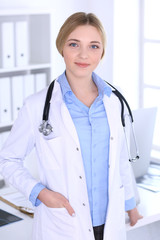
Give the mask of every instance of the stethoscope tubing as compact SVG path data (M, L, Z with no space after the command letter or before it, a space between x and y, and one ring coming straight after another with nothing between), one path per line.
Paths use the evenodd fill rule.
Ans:
M121 103L121 119L123 127L125 127L125 123L124 112L124 105L123 100L125 103L127 108L132 122L134 122L132 112L128 103L124 96L112 85L110 83L106 82L109 86L111 86L114 90L111 91L119 98L119 99Z
M135 162L138 158L139 160L139 155L138 150L134 127L133 123L134 123L132 112L129 105L127 101L121 93L113 86L110 83L106 82L111 88L113 88L112 92L117 96L121 104L121 120L125 135L126 142L129 159L130 162ZM39 131L45 136L48 136L53 130L53 129L49 122L48 123L50 107L52 94L54 86L55 80L53 80L49 86L46 97L43 111L42 122L39 127ZM131 125L132 133L136 151L136 156L135 158L131 158L127 136L125 128L125 123L124 106L124 102L126 106L127 107L131 123Z
M50 104L51 104L50 101L51 99L54 86L55 80L54 81L53 80L49 86L47 93L44 107L42 120L44 121L48 121L49 116Z

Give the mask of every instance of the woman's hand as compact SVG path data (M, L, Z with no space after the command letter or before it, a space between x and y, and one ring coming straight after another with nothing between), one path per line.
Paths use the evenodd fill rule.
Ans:
M140 215L137 209L138 208L134 208L134 209L127 211L130 221L130 225L133 226L137 223L138 220L143 218L144 217Z
M41 191L40 192L38 196L38 199L42 202L48 207L53 208L66 208L66 209L71 216L75 216L75 212L71 206L68 200L61 194L57 192L52 191L45 188Z

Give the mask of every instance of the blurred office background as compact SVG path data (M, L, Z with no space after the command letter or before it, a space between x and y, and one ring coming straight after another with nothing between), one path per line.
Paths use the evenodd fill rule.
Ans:
M0 148L5 140L20 108L25 97L30 94L39 90L49 84L49 82L63 72L65 68L62 57L59 54L55 46L55 42L59 29L67 17L77 11L93 12L97 15L103 24L107 35L107 47L106 54L96 71L102 78L120 88L128 101L131 108L135 111L136 123L140 118L141 123L137 127L138 132L137 135L143 149L143 153L150 155L138 162L147 170L140 172L142 168L138 165L138 175L145 174L148 169L149 162L153 161L160 164L160 65L160 29L159 25L160 21L160 0L154 0L68 0L0 0ZM15 62L10 62L11 58L3 59L3 54L10 44L12 45L11 50L15 54L14 58ZM139 110L157 107L156 121L154 122L154 116L150 116L149 112L144 112L143 116L139 115ZM34 153L29 157L28 166L33 175L37 174L36 167L33 163ZM19 57L24 60L18 58L18 49L24 49L25 54ZM17 42L11 42L13 26ZM153 225L152 236L157 225ZM151 140L147 144L147 135ZM148 239L147 237L148 231L143 239ZM156 114L153 108L150 112ZM151 239L157 239L157 232L156 237Z

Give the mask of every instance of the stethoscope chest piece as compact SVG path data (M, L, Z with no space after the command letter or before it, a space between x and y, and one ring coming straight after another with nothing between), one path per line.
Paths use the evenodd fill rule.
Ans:
M48 136L52 131L53 133L53 129L51 125L51 124L48 123L48 121L42 121L42 122L39 127L39 131L41 134L42 132L44 136Z

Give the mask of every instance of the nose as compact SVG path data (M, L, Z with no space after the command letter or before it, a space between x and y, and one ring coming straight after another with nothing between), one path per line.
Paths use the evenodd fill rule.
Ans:
M87 48L83 47L81 47L79 52L79 56L80 58L87 59L88 57L88 52Z

